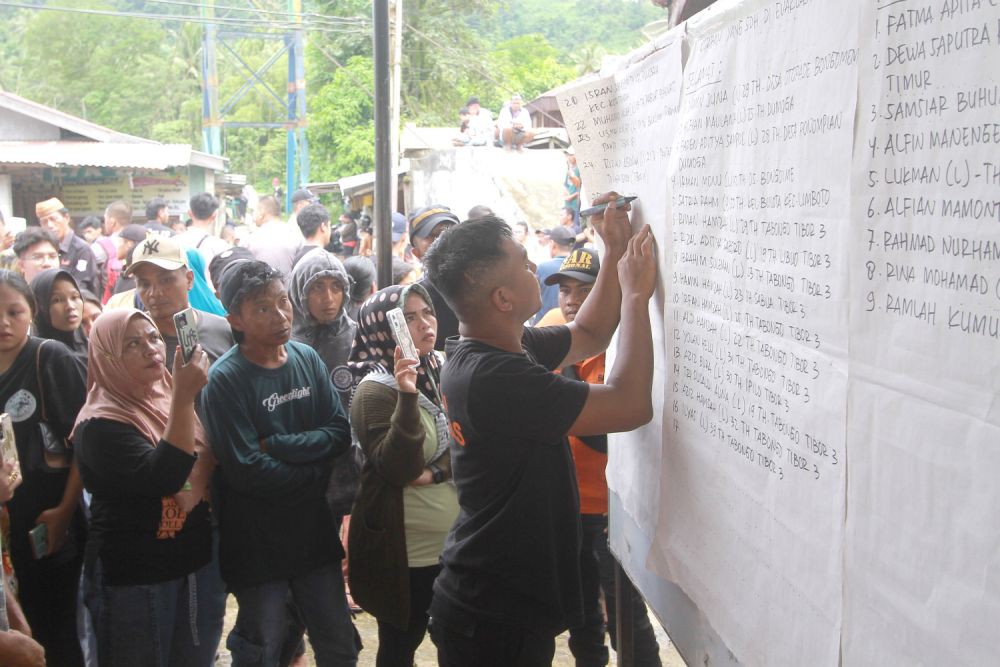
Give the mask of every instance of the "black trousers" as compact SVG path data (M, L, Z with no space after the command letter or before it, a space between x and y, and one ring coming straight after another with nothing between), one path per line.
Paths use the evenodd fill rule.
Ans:
M513 626L477 622L470 628L459 629L448 625L436 617L431 623L431 637L437 648L439 667L551 667L555 649L555 636L534 632L530 629Z
M18 578L20 601L35 640L45 648L47 665L63 667L83 667L82 649L77 633L76 624L80 578L84 555L79 551L70 557L63 557L61 553L41 560L22 561L16 564L15 574Z
M614 579L615 561L609 549L607 530L608 523L606 515L586 514L581 516L582 528L582 541L580 559L582 589L584 605L584 624L570 630L569 646L578 667L600 667L609 663L608 650L604 643L605 625L600 603L600 594L603 589L608 619L607 628L612 648L617 647L616 626L616 601ZM634 654L637 667L660 667L659 648L642 597L626 578L625 585L632 589Z
M428 611L431 601L433 583L440 571L439 565L409 569L410 608L408 628L404 630L378 620L378 636L379 642L375 667L412 667L414 663L414 655L424 638L429 620Z

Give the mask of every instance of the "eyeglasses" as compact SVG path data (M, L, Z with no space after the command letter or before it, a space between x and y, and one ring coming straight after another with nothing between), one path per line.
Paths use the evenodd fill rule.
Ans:
M28 255L26 259L33 262L42 262L46 260L57 261L59 260L59 254L56 252L51 252L49 253L35 253Z

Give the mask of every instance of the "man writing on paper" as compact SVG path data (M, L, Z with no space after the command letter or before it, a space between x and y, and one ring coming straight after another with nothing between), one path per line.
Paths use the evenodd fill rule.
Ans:
M459 317L461 338L449 340L442 387L451 425L453 468L461 513L448 536L430 610L439 665L550 665L554 652L554 637L565 629L582 624L579 497L567 435L589 435L631 430L652 419L651 393L653 356L648 305L657 278L652 235L647 226L633 237L626 210L611 205L595 223L608 251L591 296L570 325L529 330L522 325L541 305L534 267L504 221L491 217L470 221L446 230L429 250L424 263L429 276ZM617 362L603 385L587 385L549 372L593 356L605 350L621 319L621 346ZM618 199L613 192L597 203Z
M580 497L582 536L580 563L583 600L583 625L570 628L569 647L580 667L594 667L608 665L609 655L605 642L605 629L611 634L611 647L617 650L616 621L616 597L614 575L614 560L608 548L608 489L605 472L608 460L606 435L572 436L568 438L573 457ZM551 310L537 323L537 327L554 326L572 322L590 294L600 269L599 259L593 249L581 248L572 252L563 262L558 271L545 279L546 284L558 287L558 307ZM632 589L633 616L635 623L633 635L635 667L660 667L659 650L643 599L626 577L621 584ZM563 368L563 376L593 384L604 383L606 359L603 353ZM602 591L607 613L606 627L601 602Z

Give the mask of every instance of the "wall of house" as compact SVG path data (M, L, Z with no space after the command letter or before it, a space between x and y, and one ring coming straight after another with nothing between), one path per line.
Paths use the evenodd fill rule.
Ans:
M524 221L535 228L547 228L558 224L559 211L563 204L563 184L566 172L566 161L563 151L556 149L527 150L521 154L492 147L462 147L434 151L423 157L410 159L407 211L434 203L448 205L462 220L473 205L488 205L498 216L510 222Z
M0 109L0 140L9 141L52 141L60 139L60 129L50 124L7 109Z

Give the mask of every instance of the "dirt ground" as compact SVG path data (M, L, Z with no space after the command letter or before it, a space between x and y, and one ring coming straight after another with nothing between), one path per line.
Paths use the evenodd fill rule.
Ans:
M358 663L359 667L374 667L378 641L376 620L371 616L363 612L356 615L355 622L365 647L360 654ZM654 625L657 629L657 637L664 667L686 667L684 662L667 636L654 621ZM235 620L237 609L235 598L231 596L227 599L226 621L220 646L219 657L216 663L217 667L228 667L231 663L229 652L225 648L225 639ZM418 650L415 662L416 667L432 667L437 664L435 647L428 636ZM567 645L565 633L557 638L556 652L553 665L557 667L573 667L575 663ZM312 653L307 644L307 665L312 667L316 664L312 658ZM613 651L610 665L618 664Z

